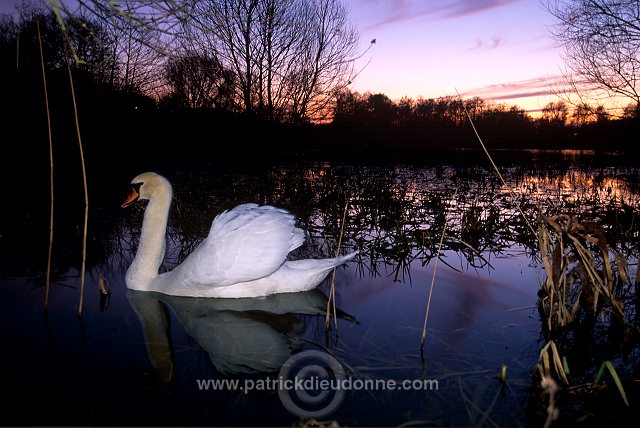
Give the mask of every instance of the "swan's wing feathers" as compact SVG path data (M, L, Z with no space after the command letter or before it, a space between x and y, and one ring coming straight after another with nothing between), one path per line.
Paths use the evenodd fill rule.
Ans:
M221 286L257 279L269 275L279 268L285 260L289 252L298 247L304 242L304 232L295 226L296 219L292 214L282 209L269 206L259 206L255 204L243 204L221 214L214 219L210 232L206 240L199 246L194 262L198 267L195 280L200 283Z

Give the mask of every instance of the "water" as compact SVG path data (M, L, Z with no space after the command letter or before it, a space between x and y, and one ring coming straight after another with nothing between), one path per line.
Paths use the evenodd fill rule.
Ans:
M535 240L522 214L534 223L540 210L546 213L572 212L604 225L611 244L636 268L638 227L632 219L638 207L638 172L636 168L542 163L503 167L508 186L504 187L492 170L475 165L455 166L445 163L423 166L343 166L326 163L211 172L209 167L162 171L173 182L176 193L172 211L165 268L171 269L201 240L216 212L242 202L270 203L293 211L309 234L308 242L292 257L322 257L335 253L347 206L342 253L358 248L360 256L336 271L335 286L340 319L325 330L325 308L331 277L314 292L257 299L228 300L179 298L127 291L123 276L137 246L143 204L131 210L118 210L113 200L126 195L128 177L122 178L123 186L93 203L84 315L77 319L79 276L77 218L62 219L55 254L54 277L48 314L43 316L44 283L42 254L46 257L47 215L42 216L45 227L8 231L0 239L3 258L0 277L0 309L5 336L2 357L5 390L9 395L0 419L6 425L182 425L291 426L313 418L349 426L395 426L403 424L446 426L542 426L545 417L533 375L544 340L536 304L538 287L544 276ZM312 374L339 375L345 389L316 395L287 390L277 383L301 368ZM421 353L421 338L432 280L433 286L425 348ZM97 284L104 277L112 295L101 299ZM508 375L504 386L496 378L504 365ZM214 391L209 382L227 380ZM28 247L38 239L43 249Z

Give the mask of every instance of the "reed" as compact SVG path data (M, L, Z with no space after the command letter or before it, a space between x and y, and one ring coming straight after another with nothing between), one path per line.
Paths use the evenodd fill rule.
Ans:
M19 67L20 61L19 63L20 49L20 33L18 32L16 39L16 71L19 71ZM36 21L38 33L39 34L39 21ZM41 50L41 39L39 35L39 39L40 48Z
M84 220L83 229L82 252L82 256L80 292L77 316L82 317L83 308L85 281L86 263L87 241L88 217L89 204L87 180L85 160L78 115L78 110L76 100L73 78L70 64L67 57L67 68L70 86L71 95L74 113L74 118L80 157L83 180L84 194ZM64 41L66 39L66 34L63 27L61 27ZM67 41L69 45L72 43Z
M558 348L553 340L549 340L541 350L539 356L537 367L539 373L542 379L551 377L555 374L559 378L567 385L570 384L567 375L566 364L563 358L561 358Z
M63 5L56 0L48 0L50 8L53 13L54 14L63 34L63 38L66 42L65 47L72 56L76 64L86 64L86 62L79 57L77 53L74 45L70 41L67 36L67 28L63 18L62 11ZM67 63L68 65L68 58Z
M111 291L107 281L104 276L100 276L98 283L98 287L100 298L100 306L101 312L105 311L109 305L111 296Z
M334 320L334 324L337 332L338 327L336 302L335 293L335 276L337 267L333 267L329 297L327 303L325 319L325 330L328 331L330 324L330 314L332 309ZM341 227L336 250L335 257L339 257L345 229L346 217L349 205L349 198L345 198L345 205L341 222Z
M50 281L52 254L54 231L54 166L53 159L52 138L51 121L49 105L47 84L46 77L42 44L39 20L36 20L36 25L40 58L43 83L45 104L46 110L49 149L50 171L50 214L49 237L48 254L46 275L45 294L44 306L45 312L48 308L50 285Z
M559 410L556 406L556 394L559 388L556 382L550 377L543 377L540 384L543 389L548 396L549 394L549 403L546 410L547 412L547 417L545 421L544 428L549 428L553 422L557 420L559 416Z
M510 186L508 186L504 178L487 149L481 137L478 132L472 119L459 93L456 88L456 91L465 111L465 114L471 125L475 135L479 142L484 152L488 158L492 166L496 172L500 180L504 187L508 190L510 195L515 199L515 196ZM536 232L528 218L520 206L521 205L516 205L519 211L533 235L534 237L536 234Z
M574 321L580 309L591 305L594 315L599 311L605 317L605 311L624 319L623 302L616 297L614 277L619 278L624 283L628 282L625 259L614 254L615 263L611 263L611 255L602 226L592 222L581 222L576 217L564 214L551 217L542 216L539 221L538 236L540 255L546 275L541 287L539 304L541 313L545 319L547 332L551 332L560 327L565 327Z
M596 377L594 382L597 384L601 380L606 368L612 377L621 396L626 406L629 407L630 405L621 381L617 373L611 362L607 360L603 362Z
M573 215L563 214L552 216L538 215L538 226L536 231L521 207L516 205L536 241L546 276L540 287L538 307L546 334L547 342L540 352L537 368L541 379L540 386L550 396L545 427L550 426L558 417L560 411L556 408L555 397L558 387L553 377L569 386L569 368L566 360L551 337L558 337L560 330L574 323L579 313L590 311L593 318L599 313L602 320L609 316L628 322L624 312L623 291L618 285L631 284L627 270L627 259L608 245L603 227L595 222L581 221ZM489 159L501 182L513 197L513 191L507 184L484 144L466 108L465 113L482 148ZM610 372L625 404L629 405L621 382L613 366L609 361L605 361L600 368L595 383L599 381L606 368ZM636 276L636 286L640 270L640 262Z
M427 327L428 319L430 311L432 296L435 283L436 273L439 261L444 240L445 234L447 227L447 216L445 216L444 220L438 248L435 260L434 267L427 303L427 308L426 308L420 347L421 353L423 352L426 341L427 331ZM455 200L457 195L457 188L452 198ZM451 205L448 209L451 210Z

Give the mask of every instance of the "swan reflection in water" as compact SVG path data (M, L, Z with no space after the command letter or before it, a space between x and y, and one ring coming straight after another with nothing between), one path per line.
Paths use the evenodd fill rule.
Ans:
M141 323L149 357L160 382L165 385L171 382L174 376L174 364L171 351L168 307L173 312L187 334L206 352L218 372L224 374L240 374L277 371L302 344L298 335L304 331L304 320L298 315L325 315L327 299L318 289L303 292L276 294L261 298L226 299L181 297L146 291L128 290L128 297ZM338 311L339 317L355 323L354 318L342 311Z

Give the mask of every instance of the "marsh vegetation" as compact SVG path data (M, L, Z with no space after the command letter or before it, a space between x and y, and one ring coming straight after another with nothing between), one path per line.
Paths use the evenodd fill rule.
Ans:
M359 257L337 272L336 291L338 307L359 322L343 319L325 335L323 314L268 315L264 310L225 309L246 318L265 322L286 338L291 353L306 349L330 350L353 376L363 379L440 379L438 392L353 392L332 417L344 425L395 425L403 423L544 425L547 403L537 365L547 368L560 387L556 397L560 425L580 419L586 423L629 422L634 407L627 407L609 370L597 375L606 360L614 369L629 402L637 399L638 338L636 278L640 231L637 216L639 192L637 167L620 165L573 162L529 153L530 163L501 164L508 184L505 188L492 170L475 162L354 166L316 162L306 164L219 169L205 163L161 171L176 183L165 269L175 266L204 237L214 215L240 202L270 203L293 211L310 236L293 257L322 257L335 252L347 207L341 251L360 250ZM59 379L90 393L77 407L53 397L43 413L28 413L36 405L14 375L8 381L17 391L8 420L34 423L137 424L139 420L120 412L130 394L142 393L146 404L139 417L155 423L193 424L292 424L296 420L284 410L266 415L264 405L280 409L277 398L269 395L207 394L193 390L194 378L255 378L265 373L228 373L199 340L184 317L184 303L169 300L153 303L169 311L159 319L166 319L170 360L159 358L158 348L148 348L137 300L127 296L123 277L138 241L142 206L127 212L117 208L131 174L97 185L90 214L85 314L79 330L74 314L79 284L82 201L61 200L67 216L58 217L58 242L54 242L52 281L48 322L43 325L41 315L47 256L47 199L26 203L27 217L19 204L6 214L9 220L24 219L0 231L0 266L5 324L19 326L8 337L10 351L2 358L49 395ZM444 233L424 355L419 350L428 290L444 227ZM207 308L210 319L230 323L216 308ZM49 365L35 369L36 359L44 350ZM553 352L542 358L552 340L561 367L555 365ZM98 286L107 284L111 292L107 301ZM7 305L30 307L26 312L9 310ZM523 215L541 229L531 232ZM327 296L329 284L323 282L319 290ZM505 369L506 383L495 379ZM175 370L167 383L167 366ZM121 182L121 193L114 189L113 182ZM590 256L580 260L572 251ZM120 395L124 384L130 392Z

